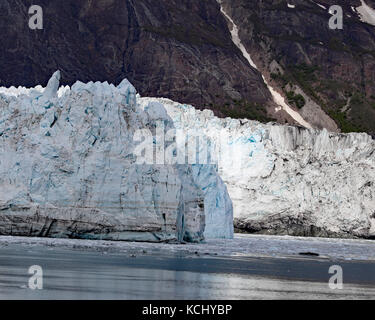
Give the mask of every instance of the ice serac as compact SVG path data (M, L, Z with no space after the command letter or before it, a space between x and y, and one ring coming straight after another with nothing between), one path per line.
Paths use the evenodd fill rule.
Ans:
M195 128L212 139L212 144L221 143L217 140L225 133L230 139L229 143L236 146L235 151L228 156L236 159L235 163L218 161L218 172L226 184L233 203L234 213L234 226L238 231L254 233L353 238L375 238L375 142L372 137L364 133L341 134L320 130L273 124L262 124L255 121L217 118L209 111L197 111L191 107L164 100L163 104L177 127ZM221 224L225 215L219 214L215 219ZM209 226L215 225L210 222Z
M75 83L72 87L59 90L60 72L55 72L45 89L12 89L9 94L2 88L0 96L0 234L7 235L142 241L200 241L204 238L207 210L205 206L208 191L204 190L202 179L216 182L216 186L210 185L210 193L218 192L224 199L217 209L221 213L231 215L231 203L223 183L212 167L196 167L189 165L169 165L137 164L134 154L135 145L134 134L139 129L153 130L156 121L163 112L163 105L158 104L156 113L146 112L138 103L135 89L126 79L117 87L107 83ZM216 236L231 236L223 231L233 229L233 221L226 220L230 225L217 225ZM172 123L164 110L164 120L172 127Z

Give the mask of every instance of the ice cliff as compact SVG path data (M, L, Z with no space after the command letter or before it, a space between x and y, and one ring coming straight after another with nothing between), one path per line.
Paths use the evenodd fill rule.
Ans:
M218 160L219 174L227 185L234 209L234 224L238 231L255 233L354 238L352 237L375 238L375 142L369 135L362 133L341 134L305 128L272 124L263 124L251 120L220 119L214 116L211 111L198 111L186 105L180 105L171 101L159 99L164 105L176 127L183 127L187 130L193 127L211 139L214 146L223 133L230 137L229 143L233 145L235 151L230 154L232 162Z
M147 129L152 132L156 126L156 121L162 120L168 129L174 126L161 104L141 106L134 87L125 79L118 87L107 83L76 83L70 88L59 88L60 72L55 72L45 89L38 87L34 89L0 89L0 234L7 235L39 236L142 241L199 241L207 237L233 237L233 223L232 204L224 184L217 173L217 168L212 165L192 165L138 164L134 152L136 146L134 135L138 130ZM205 217L215 217L220 223L212 224Z
M118 87L106 83L77 83L71 87L59 88L59 72L51 78L47 88L26 89L22 88L0 89L0 234L148 241L198 241L204 238L232 238L234 225L241 232L314 236L375 238L375 141L367 134L340 134L312 129L274 124L262 124L256 121L216 118L210 110L199 111L190 106L177 103L167 99L140 97L133 86L125 79ZM150 162L140 163L138 147L147 141L147 132L151 132L151 143L154 148ZM177 158L182 154L183 163L170 161L165 156L168 152Z

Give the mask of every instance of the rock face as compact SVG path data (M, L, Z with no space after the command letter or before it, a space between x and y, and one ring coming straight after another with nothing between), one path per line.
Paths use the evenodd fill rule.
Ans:
M224 8L238 26L240 38L260 70L271 84L279 89L300 112L305 119L316 128L326 128L330 131L336 131L335 125L343 132L375 132L375 64L374 60L375 44L375 2L371 0L321 0L317 1L295 0L282 1L278 0L265 1L261 0L222 0ZM331 30L328 23L331 16L328 9L333 5L340 5L343 10L343 30Z
M146 105L146 112L138 103L134 87L125 79L118 87L104 83L75 83L72 88L59 88L60 73L56 72L50 80L46 89L16 90L1 90L6 93L0 94L0 235L13 235L144 241L199 241L203 239L206 225L207 237L233 237L233 219L231 202L224 184L218 176L214 166L170 165L138 164L135 154L136 143L133 136L138 130L147 129L152 131L156 121L161 119L170 127L174 126L161 104ZM204 217L225 214L221 219L227 223L217 225L214 233ZM212 212L213 208L205 207L205 203L211 202L217 198L218 211Z
M272 103L271 96L265 85L259 72L250 66L231 40L229 31L216 0L163 0L159 1L143 0L112 0L102 1L80 0L39 0L38 5L42 7L44 15L44 30L30 30L28 26L28 9L33 3L29 1L2 0L0 4L1 17L0 22L2 45L0 51L0 86L25 86L29 87L41 84L45 85L52 73L58 69L62 71L62 84L71 85L77 80L85 82L98 80L117 84L126 77L143 96L167 97L179 102L192 104L199 108L209 108L221 115L237 114L258 119L267 120L267 109Z
M346 134L330 133L326 130L307 129L273 124L261 124L250 120L220 119L208 111L201 112L188 107L162 101L177 127L195 128L202 132L212 140L212 145L219 143L219 138L225 132L230 138L229 142L234 148L229 157L232 161L218 161L219 173L226 184L234 206L234 223L237 231L254 233L353 238L375 238L375 141L367 134Z
M375 132L375 66L374 62L375 10L371 18L371 11L375 4L374 0L321 0L317 1L297 0L219 0L237 26L240 39L260 71L254 69L232 41L229 30L231 26L220 11L220 7L216 0L201 1L197 0L108 0L104 1L79 0L38 0L44 12L44 30L30 30L28 26L28 9L33 3L28 0L3 0L0 4L0 38L2 45L0 49L0 86L33 86L46 83L53 71L61 69L63 84L71 85L78 79L85 82L95 80L118 84L124 78L129 79L143 96L164 97L203 109L212 109L216 115L258 120L264 122L275 119L280 123L296 123L293 119L275 105L271 94L263 80L262 75L312 127L337 132ZM327 9L332 5L341 5L344 11L344 30L329 30L328 23L331 16Z

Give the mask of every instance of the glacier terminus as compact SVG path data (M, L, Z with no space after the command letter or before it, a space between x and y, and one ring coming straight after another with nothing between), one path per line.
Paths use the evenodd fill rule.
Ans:
M234 230L253 233L371 238L375 236L375 195L374 191L375 171L375 141L367 134L344 134L272 123L263 124L256 121L214 117L213 111L201 110L166 99L141 97L126 78L117 87L106 82L75 83L72 87L59 87L60 73L56 71L45 89L39 86L32 89L18 88L0 89L0 234L7 235L112 240L147 241L199 242L205 239L233 238ZM204 139L193 143L197 160L210 146L209 162L138 163L137 155L139 132L150 132L153 146L152 160L156 158L158 148L169 149L176 154L190 144L189 135L192 130ZM170 132L181 132L187 137L182 144L171 147L179 138L171 136ZM160 122L164 139L160 146Z

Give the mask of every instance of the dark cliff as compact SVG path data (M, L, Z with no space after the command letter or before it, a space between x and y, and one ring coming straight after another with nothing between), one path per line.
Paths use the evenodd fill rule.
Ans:
M277 85L292 102L298 102L292 88L297 85L329 115L335 121L342 131L360 131L375 132L375 26L362 22L356 8L362 5L360 0L321 0L317 1L307 0L224 0L224 6L231 15L235 23L239 25L241 38L262 72L266 74L273 85ZM331 5L340 5L343 9L343 30L330 30L328 23L331 16L328 11ZM375 1L366 0L367 4L375 9ZM288 3L296 6L293 8L288 7Z
M33 2L18 0L3 0L0 4L1 51L0 56L0 86L20 85L25 86L44 85L55 70L60 69L62 73L62 83L70 85L77 80L86 81L96 80L118 83L125 77L131 81L143 96L167 97L179 102L192 104L197 107L214 109L218 115L246 116L267 120L265 106L270 105L271 97L258 72L249 66L236 46L232 42L228 28L216 0L163 0L159 1L147 0L41 0L37 2L44 10L44 30L31 30L28 26L28 10ZM236 113L236 109L242 109L243 113Z
M2 44L0 51L0 86L25 86L44 85L55 70L60 69L62 73L62 83L70 85L76 81L108 81L116 84L127 77L144 96L166 97L182 103L188 103L200 108L211 108L220 116L244 117L265 121L273 119L283 122L293 120L282 112L275 112L275 105L260 73L249 65L238 48L233 44L227 23L216 0L63 0L39 0L38 4L44 9L44 30L32 30L28 27L30 0L1 0L0 5L0 40ZM224 0L224 6L240 29L240 38L260 70L267 79L305 119L316 127L325 127L334 131L338 127L343 131L360 131L375 132L375 27L360 21L358 13L351 9L361 5L361 0ZM344 30L332 30L328 29L329 5L340 4L344 10ZM375 7L375 0L367 0L367 4ZM294 4L295 8L288 7L288 3Z

